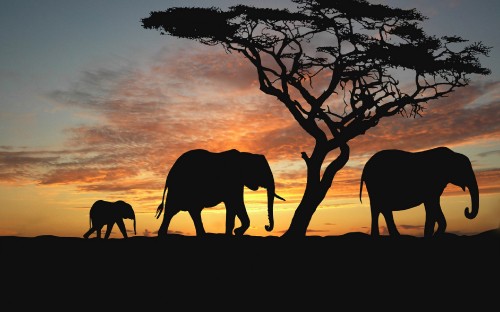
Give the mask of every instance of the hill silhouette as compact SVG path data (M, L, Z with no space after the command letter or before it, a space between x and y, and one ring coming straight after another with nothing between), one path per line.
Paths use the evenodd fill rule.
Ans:
M254 261L263 257L269 259L284 260L291 265L296 261L316 263L335 261L369 261L382 264L402 257L409 263L417 262L430 258L456 261L458 256L462 262L472 261L468 265L478 262L481 257L490 258L500 265L500 228L473 235L461 235L446 233L439 237L430 238L402 235L398 237L382 236L375 238L360 232L352 232L336 236L307 236L303 238L286 239L275 236L254 236L246 235L239 237L235 236L229 237L223 234L207 233L205 237L187 236L176 234L171 234L165 238L141 236L132 236L127 239L119 238L99 239L95 237L86 240L79 237L62 237L50 235L43 235L35 237L0 236L0 244L3 255L8 253L9 257L3 257L2 262L6 261L20 264L34 259L50 261L65 258L73 263L81 262L90 265L89 257L96 256L108 259L119 258L127 253L160 258L164 256L177 265L187 265L196 258L208 263L224 265L223 260L239 256L239 263L249 262L254 266L262 266L262 269L269 270L261 261ZM209 258L204 254L209 250Z
M288 239L272 236L264 237L256 236L228 237L223 234L208 234L204 238L171 234L165 238L138 236L108 239L65 237L46 235L32 237L0 236L2 280L8 287L4 306L19 308L27 302L12 299L34 294L43 298L43 304L49 304L46 300L58 292L65 293L64 300L71 298L79 301L90 296L86 303L97 298L115 308L119 306L129 307L128 302L141 298L149 304L158 303L168 306L165 299L177 301L182 296L183 304L191 300L206 307L224 305L228 295L237 296L248 308L269 303L282 309L296 307L297 302L308 302L306 311L329 307L345 300L344 295L365 298L352 303L359 307L372 305L366 298L382 298L389 295L394 300L412 300L414 304L422 304L431 300L435 306L479 309L490 306L496 297L500 275L500 228L469 236L446 233L440 237L428 238L403 235L399 237L382 236L374 238L367 234L355 232L337 236L309 236L299 239ZM131 298L105 295L113 289L131 293ZM50 306L62 305L58 298ZM460 294L465 294L468 299L463 302Z

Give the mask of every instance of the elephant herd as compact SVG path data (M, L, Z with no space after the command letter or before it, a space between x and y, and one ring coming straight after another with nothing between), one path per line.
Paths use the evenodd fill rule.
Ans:
M180 211L188 211L193 221L197 237L206 234L201 217L202 209L224 203L226 210L225 235L243 235L250 224L244 201L244 186L254 191L261 187L266 188L269 224L264 227L268 231L272 231L274 226L273 206L275 198L286 200L276 194L274 177L265 155L237 151L233 149L217 153L201 149L184 152L173 165L166 178L161 204L157 208L155 217L159 218L163 212L163 219L158 231L158 237L166 237L171 219ZM417 152L410 152L398 150L382 150L373 155L366 163L362 172L359 195L361 200L364 183L370 200L371 220L371 236L379 236L378 220L381 213L385 219L390 236L400 235L393 220L393 212L408 209L423 204L426 212L424 231L424 238L444 233L446 228L446 221L440 205L440 198L448 183L469 189L473 209L465 208L465 216L470 219L477 217L479 206L479 195L477 182L470 160L464 155L445 147L438 147L433 149ZM113 225L117 224L124 238L128 238L123 219L134 219L134 234L136 229L135 214L131 205L123 201L110 202L98 200L90 208L90 229L82 236L87 239L94 231L99 239L103 226L108 225L104 238L109 238ZM235 229L236 216L240 220L241 226ZM434 227L437 223L437 229L434 233Z

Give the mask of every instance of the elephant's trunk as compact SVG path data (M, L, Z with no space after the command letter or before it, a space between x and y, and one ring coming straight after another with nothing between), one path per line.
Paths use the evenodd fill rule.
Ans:
M133 220L134 233L136 236L136 219L135 212L132 211L131 216Z
M464 213L466 217L466 218L471 219L475 218L477 216L479 208L479 192L477 182L474 176L473 175L471 183L466 187L470 190L469 191L471 198L471 202L472 208L470 211L468 207L466 207Z
M273 207L274 201L274 197L278 195L275 194L275 189L274 184L267 188L268 207L268 211L269 225L266 225L265 228L268 232L272 231L274 227Z

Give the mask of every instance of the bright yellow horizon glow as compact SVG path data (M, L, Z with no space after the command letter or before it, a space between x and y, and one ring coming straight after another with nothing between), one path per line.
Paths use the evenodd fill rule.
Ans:
M95 197L72 191L72 186L44 187L26 186L22 188L14 187L0 187L2 219L0 229L0 236L21 236L32 237L42 235L49 235L73 237L81 237L89 227L88 212ZM310 223L307 236L321 236L340 235L350 232L369 233L371 220L368 197L364 188L363 202L359 203L359 196L335 196L335 192L330 192L316 211ZM500 195L496 193L480 194L480 207L478 216L472 220L466 219L464 215L465 206L470 207L470 197L467 191L462 194L456 194L457 189L462 192L458 187L449 185L441 201L442 208L448 223L447 232L469 235L500 227L498 207L500 202ZM258 236L281 236L288 228L302 194L296 190L291 192L284 189L280 192L286 201L274 200L274 216L275 226L273 232L267 232L263 227L269 224L267 209L267 191L262 188L256 191L245 189L245 201L251 224L245 235ZM160 203L162 190L153 193L149 192L138 193L126 200L133 204L136 214L137 236L155 236L164 215L157 220L154 216L156 205ZM423 236L423 228L425 217L423 205L411 209L394 212L394 218L399 231L403 235ZM225 233L225 208L222 203L215 207L203 209L202 217L206 231L210 233ZM182 211L173 218L169 228L169 232L191 236L195 235L194 225L188 213ZM133 236L132 220L125 219L125 224L130 236ZM380 216L379 223L381 234L386 235L385 220ZM110 238L122 238L116 225ZM16 207L16 209L5 209L5 207ZM237 218L236 227L240 224ZM24 194L32 194L28 198Z

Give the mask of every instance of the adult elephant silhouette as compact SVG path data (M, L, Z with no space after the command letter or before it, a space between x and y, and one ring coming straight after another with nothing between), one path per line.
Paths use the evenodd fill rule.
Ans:
M169 225L172 217L182 210L188 211L194 223L197 236L203 236L205 232L201 217L201 213L204 208L213 207L220 203L224 203L226 210L225 234L233 235L233 228L235 235L243 235L250 225L249 219L244 202L244 186L254 191L261 187L267 188L269 225L264 226L267 231L272 231L274 226L273 211L274 197L285 200L275 193L275 184L273 175L267 160L264 155L243 152L233 149L217 153L201 149L194 149L186 152L179 157L173 165L168 174L166 180L161 204L157 207L156 218L160 217L161 213L165 209L163 219L158 232L158 237L163 237L167 235ZM241 227L234 229L236 216L241 222ZM168 187L168 192L166 198L164 197Z
M101 231L103 226L107 225L106 232L104 238L108 239L111 233L111 231L115 223L117 224L124 238L128 238L125 225L123 219L130 219L134 220L133 226L134 228L134 232L136 235L136 222L134 210L130 204L120 200L115 202L111 202L102 200L97 200L91 207L89 216L90 228L83 236L86 240L93 232L97 232L97 238L101 238Z
M464 191L467 186L471 197L472 211L465 207L465 216L470 219L477 217L479 206L479 193L476 178L469 158L463 154L457 153L446 147L438 147L432 149L413 153L399 150L383 150L376 153L368 160L363 169L360 186L360 202L364 182L369 195L371 211L371 236L379 236L378 220L380 212L384 216L390 236L400 235L394 223L392 212L412 208L424 203L426 215L424 229L424 238L444 233L447 225L440 203L440 198L448 183L460 186ZM436 222L438 226L434 233L434 229Z

